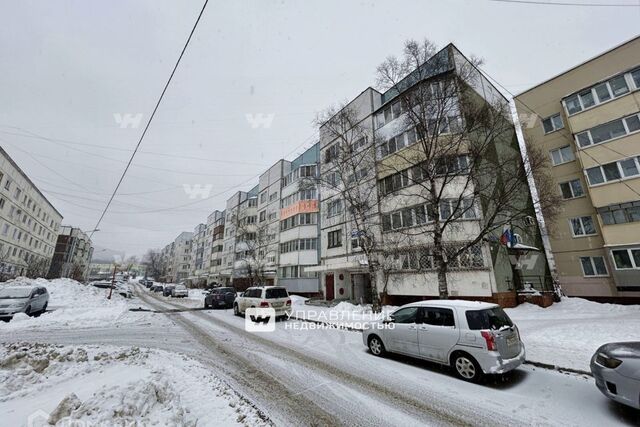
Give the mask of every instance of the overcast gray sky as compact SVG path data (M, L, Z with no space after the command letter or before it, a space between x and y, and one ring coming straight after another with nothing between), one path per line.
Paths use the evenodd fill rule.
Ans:
M184 230L190 231L214 209L224 209L226 199L238 189L247 190L257 183L257 175L281 157L292 158L315 141L313 120L317 112L351 98L375 82L375 67L390 54L400 54L404 40L429 38L440 45L453 41L463 52L485 58L485 70L514 94L639 34L640 8L530 5L476 0L366 1L210 1L203 18L118 196L93 239L97 245L140 255L148 248L163 246ZM65 217L64 223L92 229L114 188L201 7L202 1L22 1L3 1L0 16L0 143ZM210 200L191 199L183 185L212 186ZM140 128L121 127L113 114L143 114ZM246 117L274 116L270 126L255 126ZM639 4L637 0L618 0L614 3ZM608 0L582 0L603 3Z

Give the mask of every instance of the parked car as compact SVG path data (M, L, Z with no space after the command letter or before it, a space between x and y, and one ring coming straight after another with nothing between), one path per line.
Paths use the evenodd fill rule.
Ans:
M481 380L484 374L502 374L517 368L525 361L525 347L520 338L518 330L506 313L496 304L471 301L453 300L417 302L400 307L386 320L367 324L363 332L363 342L375 356L382 356L387 352L398 353L435 362L453 367L457 376L463 380L477 382Z
M172 296L172 292L175 287L174 285L165 285L162 292L163 294L163 296Z
M188 297L189 292L188 291L187 287L185 285L177 284L172 290L171 295L172 297L181 298Z
M148 280L145 282L145 286L149 289L154 285L154 282L150 280Z
M640 342L620 342L606 344L597 349L591 360L590 367L598 389L607 397L615 401L640 410Z
M5 286L0 289L0 318L7 320L17 313L24 313L28 315L38 315L46 311L49 300L49 293L45 287L37 286Z
M153 292L163 292L163 285L159 284L155 284L151 286L150 289Z
M276 313L276 318L283 318L289 316L291 312L291 300L285 287L269 286L250 287L240 296L236 297L233 304L234 314L239 316L245 314L247 308L257 307L268 308L273 308Z
M99 288L104 289L114 288L115 286L112 281L108 280L101 280L103 281L99 281L91 282L90 284L95 287Z
M133 292L129 286L129 285L122 283L124 284L118 284L115 289L116 292L120 295L126 298L132 298L133 296Z
M229 308L233 307L236 296L236 290L232 287L218 287L210 290L205 297L204 302L204 307L207 308L213 307L214 308L224 307L225 308Z

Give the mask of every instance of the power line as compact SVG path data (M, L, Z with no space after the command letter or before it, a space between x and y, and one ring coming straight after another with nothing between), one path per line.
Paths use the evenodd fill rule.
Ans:
M182 58L190 42L200 20L209 1L205 0L201 10L182 50L164 87L153 110L138 142L113 192L109 200L89 237L91 238L102 221L118 191L133 161L156 113L165 94L170 84Z
M507 3L521 4L532 5L555 6L565 6L588 7L640 7L640 4L618 3L596 3L574 2L550 1L528 0L487 0L492 2Z

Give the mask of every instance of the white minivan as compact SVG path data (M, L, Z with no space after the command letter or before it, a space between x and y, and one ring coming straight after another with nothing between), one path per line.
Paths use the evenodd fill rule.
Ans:
M387 352L402 354L452 366L457 376L465 380L477 382L486 374L500 374L515 369L525 361L525 348L520 338L518 329L498 304L473 301L455 300L433 300L413 303L400 307L386 320L367 324L363 332L363 342L375 356L382 356Z

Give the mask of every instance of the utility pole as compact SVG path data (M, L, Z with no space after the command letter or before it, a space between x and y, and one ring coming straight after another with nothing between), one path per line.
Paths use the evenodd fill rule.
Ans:
M112 291L115 285L115 277L117 268L117 264L115 262L113 271L112 280L111 286L109 290L108 299L111 299L112 295Z

